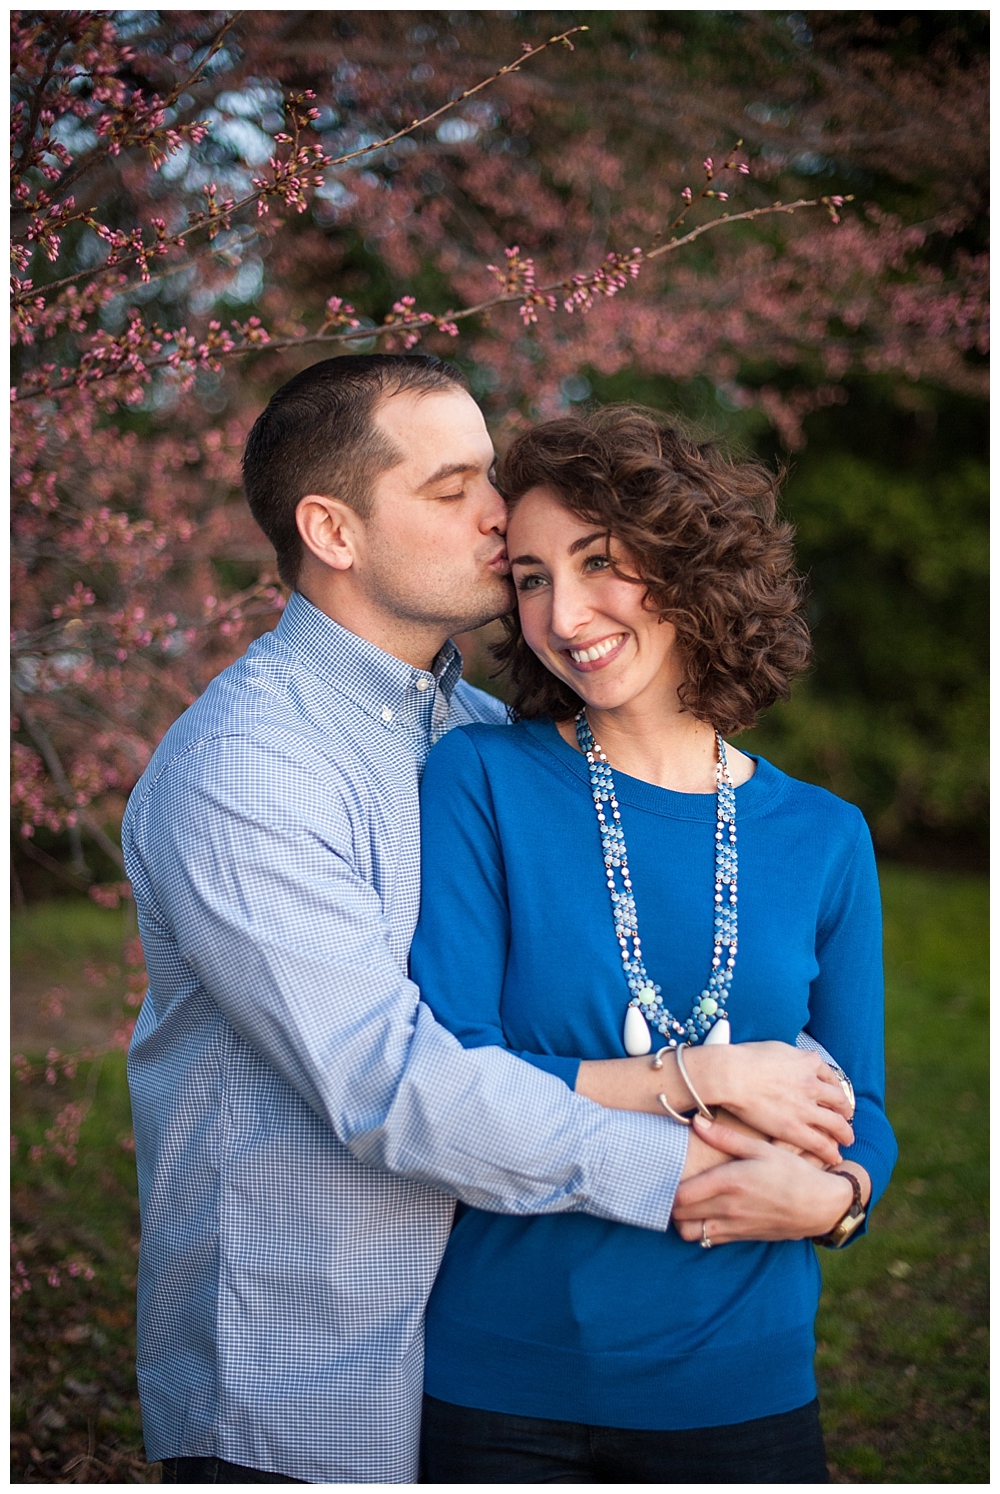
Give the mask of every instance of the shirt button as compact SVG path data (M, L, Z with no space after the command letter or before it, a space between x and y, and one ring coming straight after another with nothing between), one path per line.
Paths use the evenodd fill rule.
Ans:
M381 718L384 723L387 724L391 723L393 716L393 712L388 706L384 706L381 713Z
M415 681L417 690L422 691L426 691L430 686L430 681L425 677L420 677Z

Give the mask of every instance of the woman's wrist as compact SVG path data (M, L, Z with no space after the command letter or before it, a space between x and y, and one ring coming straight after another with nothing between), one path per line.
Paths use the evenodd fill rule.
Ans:
M823 1199L820 1205L814 1227L810 1227L810 1237L821 1237L832 1231L848 1212L854 1200L854 1191L850 1181L839 1172L831 1172L827 1170L817 1176L822 1179L822 1191L829 1197Z
M699 1095L708 1107L723 1106L730 1110L741 1107L744 1096L745 1055L740 1052L740 1044L720 1044L685 1048L685 1065Z

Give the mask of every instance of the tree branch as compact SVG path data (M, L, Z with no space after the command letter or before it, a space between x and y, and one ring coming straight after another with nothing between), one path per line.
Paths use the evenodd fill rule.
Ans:
M58 55L70 34L64 29L60 29L47 57L45 69L37 87L32 103L31 112L24 133L20 160L23 164L31 145L42 109L45 91L52 77ZM12 172L12 179L17 182L24 171L16 174Z
M16 713L24 723L27 730L43 758L58 792L68 807L98 845L121 870L125 871L124 859L120 847L115 846L103 829L87 809L78 805L59 756L51 740L28 706L21 691L12 683L11 692ZM90 871L83 862L80 875ZM79 857L82 863L82 849ZM74 827L70 826L71 835Z
M212 59L221 48L224 38L243 12L237 11L232 13L214 39L205 57L190 76L172 89L162 102L161 107L169 109L181 94L194 84ZM97 145L68 170L53 188L52 195L54 199L63 194L100 160L107 156L107 145ZM27 207L18 211L31 211Z
M387 137L355 151L331 158L325 157L314 164L326 170L346 164L358 158L388 147L418 129L433 122L482 90L504 77L519 70L524 63L533 59L552 46L561 43L571 48L569 37L589 29L586 25L578 25L550 38L436 110ZM15 306L48 295L87 278L92 281L103 274L135 262L140 256L137 250L113 261L46 284L14 297L11 303ZM227 209L205 214L179 233L154 246L161 251L166 247L184 247L192 234L224 218L230 220L267 193L262 189L239 200ZM77 217L88 216L82 212Z
M91 877L86 878L70 870L61 862L34 844L30 837L20 836L16 842L18 848L31 859L66 882L78 891L87 892L92 882Z
M427 320L397 321L371 327L358 327L335 333L321 332L306 336L245 343L212 349L207 356L211 362L253 353L264 353L311 345L345 345L388 336L430 332L465 320L504 305L525 302L527 293L524 288L508 293L501 293L459 310L450 309ZM699 226L685 234L640 254L634 263L639 264L679 250L709 232L723 225L750 221L777 214L792 214L803 209L830 205L827 198L796 200L724 215ZM87 383L113 380L116 371L112 365L105 364L90 371L85 380L75 376L17 395L15 403L23 403ZM533 289L535 294L542 297L582 289L597 284L601 271L586 276L564 278ZM179 367L167 356L144 360L143 366L146 371L164 367ZM190 359L191 365L201 366L199 360Z

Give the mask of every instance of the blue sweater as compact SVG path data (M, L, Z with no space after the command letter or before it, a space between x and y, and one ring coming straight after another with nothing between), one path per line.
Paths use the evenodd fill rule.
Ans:
M813 1324L821 1282L811 1242L734 1243L706 1252L671 1230L663 1234L574 1214L517 1218L461 1207L428 1308L425 1389L439 1399L475 1408L621 1428L674 1429L729 1424L795 1409L815 1396ZM422 910L411 953L411 973L435 1014L466 1046L501 1045L574 1085L579 1061L623 1056L622 1029L628 994L613 925L585 759L562 740L551 721L507 727L471 726L451 731L429 755L422 788ZM736 790L739 864L739 950L729 1004L733 1041L793 1040L805 1026L850 1073L857 1093L854 1146L845 1154L867 1167L877 1200L889 1178L896 1146L883 1109L883 1005L879 891L870 837L859 810L758 760L754 776ZM686 1017L710 967L712 949L715 797L671 792L616 772L646 966L674 1013Z

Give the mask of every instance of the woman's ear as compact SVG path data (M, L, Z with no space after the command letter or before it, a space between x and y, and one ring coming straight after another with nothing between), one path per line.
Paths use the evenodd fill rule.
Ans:
M304 546L317 560L330 569L344 571L350 569L358 557L363 522L356 511L340 500L316 494L309 494L300 500L296 508L296 524Z

